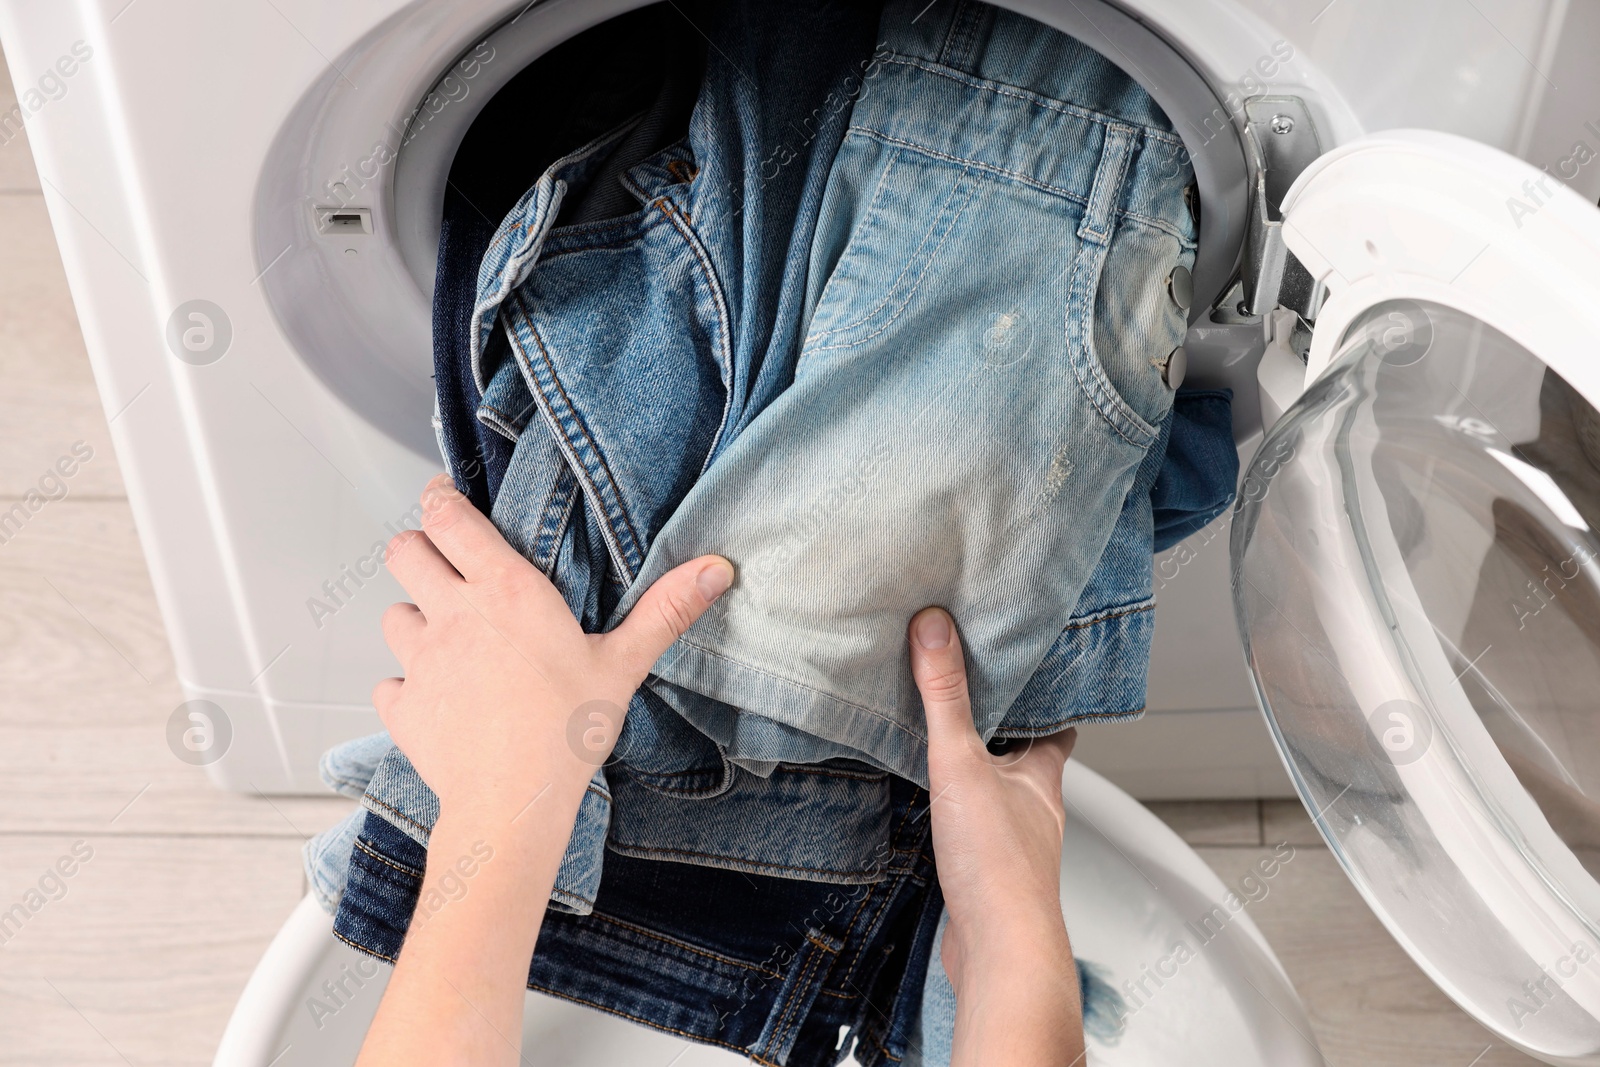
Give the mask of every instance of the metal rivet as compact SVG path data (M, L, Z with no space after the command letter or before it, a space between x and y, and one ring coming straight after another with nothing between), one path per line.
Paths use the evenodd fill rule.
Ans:
M1174 268L1168 279L1168 285L1169 293L1175 304L1181 309L1187 311L1191 306L1193 294L1192 277L1189 271L1183 265Z
M1270 121L1270 128L1275 135L1285 135L1293 131L1295 124L1292 117L1281 114L1275 114Z
M1176 390L1182 383L1186 374L1187 364L1186 351L1181 345L1172 350L1163 365L1162 374L1164 383L1170 388Z

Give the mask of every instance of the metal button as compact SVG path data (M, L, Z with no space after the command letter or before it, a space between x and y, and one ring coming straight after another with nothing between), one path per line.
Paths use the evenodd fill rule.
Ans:
M1162 366L1162 375L1164 383L1170 388L1175 390L1180 387L1186 375L1187 361L1186 351L1181 345L1173 349Z
M1174 268L1168 279L1169 292L1174 302L1180 309L1187 311L1191 306L1193 294L1192 277L1188 269L1182 266Z

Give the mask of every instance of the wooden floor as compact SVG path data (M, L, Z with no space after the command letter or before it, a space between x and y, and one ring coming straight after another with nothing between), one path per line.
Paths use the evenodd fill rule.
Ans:
M335 821L349 806L342 800L259 798L220 793L165 746L165 723L181 696L27 145L20 137L0 147L0 511L19 499L79 440L94 450L63 499L50 502L0 548L0 912L40 889L46 902L0 948L0 1065L208 1065L231 1008L254 963L303 891L298 855L302 839ZM1293 801L1153 804L1229 883L1282 840L1301 850L1251 912L1281 957L1308 1005L1316 1038L1338 1067L1493 1067L1532 1062L1493 1041L1429 983L1367 912ZM55 881L48 872L77 849L71 877ZM0 112L12 107L11 81L0 67Z

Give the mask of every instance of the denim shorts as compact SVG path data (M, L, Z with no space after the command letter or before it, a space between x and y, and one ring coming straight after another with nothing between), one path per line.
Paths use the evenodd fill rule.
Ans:
M807 275L806 324L791 384L722 449L665 523L610 623L661 573L707 551L730 557L739 571L735 585L655 666L657 693L750 769L847 755L926 783L925 731L906 651L905 622L929 603L949 608L963 631L976 723L982 735L1052 733L1081 718L1133 716L1140 708L1073 701L1094 691L1071 661L1051 663L1058 642L1081 649L1080 630L1147 625L1150 557L1133 554L1112 574L1101 565L1143 462L1157 450L1173 399L1162 365L1186 333L1186 313L1168 293L1167 277L1193 261L1197 231L1184 192L1193 179L1177 135L1144 90L1112 63L1075 40L983 3L891 0L884 11L874 68L830 175ZM1076 610L1092 578L1102 586L1103 611L1086 618Z

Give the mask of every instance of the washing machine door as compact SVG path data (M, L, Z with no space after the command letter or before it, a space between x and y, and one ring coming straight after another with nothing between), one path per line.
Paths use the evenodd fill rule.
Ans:
M1369 137L1331 153L1300 178L1286 200L1284 234L1291 251L1331 290L1309 344L1305 390L1268 433L1245 476L1231 542L1235 610L1260 700L1297 788L1333 853L1388 930L1446 993L1505 1041L1553 1064L1600 1064L1600 466L1600 212L1534 168L1481 145L1441 134L1402 132Z

